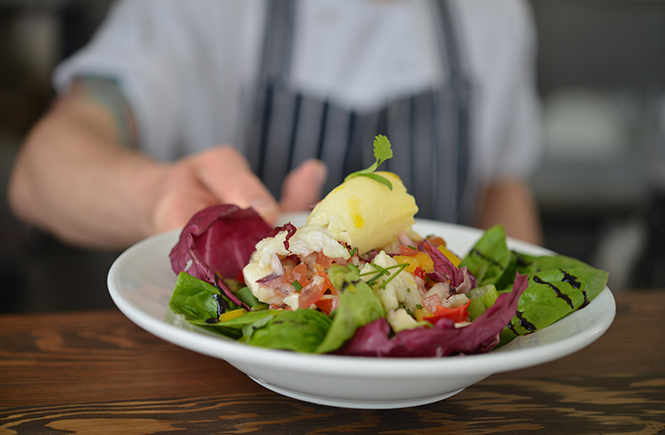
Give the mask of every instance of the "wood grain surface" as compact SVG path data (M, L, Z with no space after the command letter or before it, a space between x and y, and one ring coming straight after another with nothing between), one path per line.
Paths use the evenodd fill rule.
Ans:
M361 433L384 434L652 434L665 432L665 291L630 291L617 296L617 318L607 333L592 345L566 358L523 370L494 375L447 400L424 406L395 410L357 410L326 407L293 400L268 391L225 362L185 350L161 340L138 328L117 311L83 312L0 316L0 434L157 434L175 432L193 434L230 433L309 434Z

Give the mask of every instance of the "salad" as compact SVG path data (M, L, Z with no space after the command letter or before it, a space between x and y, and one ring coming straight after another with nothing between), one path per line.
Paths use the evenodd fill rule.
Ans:
M441 235L419 235L412 229L418 207L396 174L375 171L381 163L393 156L387 138L378 135L374 143L375 165L349 176L311 211L306 224L298 228L290 223L273 229L253 210L230 205L212 206L196 214L184 229L170 255L173 270L178 276L169 307L178 316L192 324L250 345L308 353L382 357L437 357L485 353L521 335L532 333L587 305L606 285L607 273L567 256L532 256L510 250L502 226L490 227L463 258L450 250Z

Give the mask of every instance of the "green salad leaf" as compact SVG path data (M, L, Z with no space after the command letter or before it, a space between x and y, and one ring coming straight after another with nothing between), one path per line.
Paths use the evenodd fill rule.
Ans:
M256 322L267 316L274 315L281 312L281 310L265 310L245 313L241 316L227 321L218 321L221 310L219 299L222 299L230 311L241 308L221 294L217 288L203 280L194 277L185 272L179 272L176 284L169 303L170 310L175 314L184 316L185 320L192 324L237 340L243 336L243 328Z
M176 284L169 303L169 306L174 313L184 315L186 321L199 325L210 326L209 320L215 318L219 318L219 304L215 298L221 293L214 286L204 281L194 277L185 272L179 272L177 279Z
M365 281L357 281L345 285L343 290L339 296L339 303L338 307L334 312L335 314L330 329L322 342L315 351L317 353L326 353L334 351L341 347L344 342L353 337L358 328L380 318L385 317L385 309L379 297Z
M510 288L514 279L516 270L516 258L514 253L507 247L505 229L500 225L496 225L486 230L467 255L462 260L459 267L465 267L477 278L477 286L493 285L498 289Z
M536 256L519 253L510 250L507 245L505 231L500 225L487 229L461 262L460 267L465 266L478 279L478 287L494 285L499 293L507 291L511 284L516 272L529 276L529 285L520 298L517 313L502 333L500 345L505 344L516 337L536 331L550 325L587 304L601 292L605 286L608 278L607 272L595 268L579 260L562 255L548 255Z
M374 173L378 167L384 162L392 158L393 154L390 142L386 136L382 135L376 135L373 145L374 150L374 154L376 161L370 167L350 174L345 178L344 182L359 176L364 176L370 178L387 186L392 191L392 184L389 180L382 176Z
M539 271L533 275L529 276L529 285L522 295L518 304L516 316L512 318L510 323L501 334L500 344L505 344L518 336L530 333L550 325L571 313L585 306L603 290L608 278L608 273L587 265L569 268L564 267L568 257L559 256L558 260L563 260L562 267Z
M257 346L311 353L315 351L323 340L330 327L331 321L324 313L308 308L304 308L294 311L285 311L274 317L263 326L254 330L248 343Z

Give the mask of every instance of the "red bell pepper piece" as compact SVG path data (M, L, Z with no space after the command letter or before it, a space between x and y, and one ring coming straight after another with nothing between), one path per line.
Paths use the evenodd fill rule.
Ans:
M466 304L455 308L448 308L444 306L438 306L435 311L431 316L423 317L423 320L427 321L434 324L439 320L443 318L451 319L454 323L467 321L469 317L468 311L468 307L471 301L469 300Z

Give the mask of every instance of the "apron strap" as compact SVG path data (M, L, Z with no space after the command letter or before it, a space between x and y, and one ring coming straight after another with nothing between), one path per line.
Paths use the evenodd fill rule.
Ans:
M292 42L295 16L295 7L294 0L269 0L267 4L266 26L261 63L261 70L260 79L262 83L285 83L288 76L291 57Z
M432 203L434 204L434 215L444 217L448 221L468 223L474 217L470 215L475 198L467 188L469 177L470 155L470 119L470 102L471 96L468 70L462 48L461 30L456 26L460 21L455 18L454 6L450 0L441 0L435 2L439 18L438 34L445 62L447 66L450 79L450 109L447 115L451 118L442 119L441 98L435 100L435 110L439 118L434 121L436 125L449 127L450 132L440 132L443 136L447 133L451 135L450 140L455 146L445 147L433 147L439 153L433 159L443 171L449 171L452 175L445 178L446 182L451 184L451 192L449 200L441 200L439 190L445 188L437 176L433 177ZM442 155L442 149L446 149L448 155ZM436 174L442 174L440 169Z
M447 0L432 0L443 67L448 70L448 81L443 88L429 91L393 102L375 113L363 114L343 110L330 102L313 99L287 89L295 18L295 0L269 0L263 55L256 96L256 115L248 135L248 158L253 169L275 196L279 197L283 180L287 173L307 158L313 157L325 160L329 168L329 178L324 189L324 194L343 181L346 174L369 166L374 160L371 144L376 134L385 134L390 138L395 156L385 164L386 168L399 174L409 191L416 197L420 210L418 217L454 222L467 223L473 209L475 196L468 193L469 151L469 111L470 89L458 31L452 4Z

